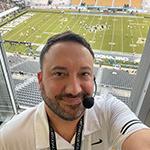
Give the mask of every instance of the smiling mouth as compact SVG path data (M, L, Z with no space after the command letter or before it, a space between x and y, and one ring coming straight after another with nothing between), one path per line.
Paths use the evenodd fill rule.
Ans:
M76 105L81 104L82 101L81 98L66 98L62 101L68 105Z

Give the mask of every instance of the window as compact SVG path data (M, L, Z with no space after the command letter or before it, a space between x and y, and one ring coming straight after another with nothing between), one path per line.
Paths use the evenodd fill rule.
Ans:
M7 121L9 119L15 114L17 113L16 106L14 101L14 97L13 88L11 82L11 78L9 74L9 69L5 58L5 53L4 53L2 44L0 42L0 124L2 124L2 123Z

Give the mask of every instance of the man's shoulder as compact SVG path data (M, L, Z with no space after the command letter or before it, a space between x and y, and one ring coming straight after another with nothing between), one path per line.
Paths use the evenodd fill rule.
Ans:
M122 111L119 110L124 110L128 111L129 109L126 104L125 104L120 100L116 98L116 97L111 94L107 93L109 94L102 94L99 96L95 96L94 102L94 106L91 109L87 110L86 111L87 116L91 119L91 118L95 118L95 116L98 120L105 121L101 119L104 119L108 120L107 118L113 117L112 116L112 114L118 114Z
M34 136L35 117L40 109L41 109L41 104L37 105L39 106L29 108L26 110L17 115L14 116L11 120L4 124L0 130L0 144L1 144L9 149L22 149L20 148L24 147L24 149L31 149L26 147L29 147L27 146L34 147L35 141L34 142L35 137ZM11 147L12 145L13 147L13 148ZM17 146L16 144L17 142Z
M116 99L113 95L109 94L102 94L98 96L95 96L94 99L94 105L91 109L87 109L86 112L86 121L88 122L92 122L92 126L91 124L90 127L91 128L93 129L87 129L88 130L93 130L91 131L100 130L98 129L102 128L104 122L106 122L108 115L108 113L107 113L111 108L110 109L112 102ZM88 126L87 128L89 128Z
M97 95L96 95L94 99L95 99L95 105L97 106L101 105L99 106L103 105L107 105L117 102L117 103L120 102L121 102L121 101L111 94L107 93L103 93L105 94Z
M26 128L29 124L32 124L34 116L34 114L36 111L36 107L31 107L16 115L10 120L8 122L4 124L0 130L0 133L5 134L3 133L13 134L13 133L17 134L19 130L19 132L20 132L24 131L22 129Z
M111 108L107 107L110 106L111 106L111 104L115 99L115 97L113 95L109 94L102 94L98 96L96 95L94 98L94 106L90 109L86 109L85 118L85 128L84 126L85 135L90 135L88 134L95 135L95 133L98 133L102 135L100 136L106 137L107 129L106 131L109 120L109 115L108 111L109 112Z

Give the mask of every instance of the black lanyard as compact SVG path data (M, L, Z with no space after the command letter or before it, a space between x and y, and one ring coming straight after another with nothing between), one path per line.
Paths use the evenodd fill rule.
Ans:
M77 125L77 128L75 140L74 150L80 150L81 148L82 135L82 131L84 126L84 115L80 120ZM49 131L49 138L50 146L50 150L57 150L56 139L54 130L50 125L49 118L48 116Z

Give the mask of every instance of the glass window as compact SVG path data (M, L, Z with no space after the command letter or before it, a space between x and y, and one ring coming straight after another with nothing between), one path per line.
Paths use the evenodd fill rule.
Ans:
M3 47L2 46L0 42L0 124L4 123L5 122L11 118L16 112L16 108L15 110L14 105L15 107L14 102L14 96L13 96L14 94L12 90L12 85L11 85L9 76L8 67L6 64L6 61L5 56L2 50Z

